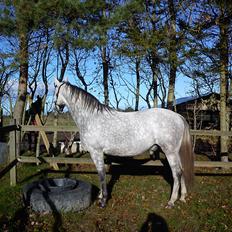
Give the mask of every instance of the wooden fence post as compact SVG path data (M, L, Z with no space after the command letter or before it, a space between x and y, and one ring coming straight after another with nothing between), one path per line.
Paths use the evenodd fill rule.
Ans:
M10 132L10 136L9 151L9 156L10 162L14 161L16 158L16 130L14 130ZM15 186L17 182L17 175L16 164L15 166L11 168L10 173L10 184L11 186ZM16 121L14 118L14 125L16 125Z
M54 131L53 140L53 147L56 148L57 148L57 142L58 132L56 131ZM56 127L58 124L58 115L57 111L55 111L54 116L54 121L53 125Z

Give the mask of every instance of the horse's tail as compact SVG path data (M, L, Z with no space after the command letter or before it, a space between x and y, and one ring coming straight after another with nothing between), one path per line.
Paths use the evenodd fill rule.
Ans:
M194 155L191 137L188 124L187 123L185 119L183 117L184 125L184 131L181 144L180 151L180 157L182 168L182 173L184 178L187 191L190 191L194 181Z

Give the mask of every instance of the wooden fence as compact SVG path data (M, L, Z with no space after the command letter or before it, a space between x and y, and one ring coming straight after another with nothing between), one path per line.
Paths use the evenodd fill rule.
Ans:
M4 133L5 132L9 132L10 134L9 154L9 163L4 169L0 171L0 178L6 173L9 171L10 171L10 184L11 186L15 186L16 184L16 179L17 175L16 171L16 165L18 162L16 152L16 131L21 129L20 126L16 125L15 121L14 120L14 125L7 126L2 128L0 128L0 134Z
M78 132L78 128L75 126L46 126L38 125L40 126L26 125L19 126L17 125L13 125L1 128L0 129L0 133L5 132L10 132L9 153L9 164L5 168L0 171L0 178L6 173L10 170L10 183L13 187L17 182L17 177L16 168L18 162L23 163L41 163L45 162L52 165L63 164L93 164L90 158L79 158L57 157L39 157L17 156L16 153L16 131L26 132L30 132L35 131L42 133L51 132ZM219 167L228 168L232 168L232 162L210 161L195 161L194 166L197 167L210 167L214 168ZM218 130L191 130L191 135L197 135L201 136L205 135L210 136L232 136L232 131L227 132L223 132ZM160 160L151 161L151 160L141 165L150 166L161 166L163 165ZM109 165L120 165L117 163L112 163Z

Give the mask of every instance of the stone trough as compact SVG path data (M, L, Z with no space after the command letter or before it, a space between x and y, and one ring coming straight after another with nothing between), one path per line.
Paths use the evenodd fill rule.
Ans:
M76 211L80 211L85 209L91 205L92 197L92 186L90 183L79 180L72 179L68 178L50 178L48 179L39 180L31 183L27 184L23 187L23 197L25 205L31 207L33 211L40 212L61 212Z

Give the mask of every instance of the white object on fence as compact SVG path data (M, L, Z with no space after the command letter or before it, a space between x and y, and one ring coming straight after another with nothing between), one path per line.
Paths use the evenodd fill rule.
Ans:
M64 142L59 142L60 146L60 153L64 153L68 155L73 154L79 152L81 152L82 151L81 146L81 142L79 141L73 141L73 144L72 142L71 147L69 146L71 145Z

